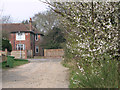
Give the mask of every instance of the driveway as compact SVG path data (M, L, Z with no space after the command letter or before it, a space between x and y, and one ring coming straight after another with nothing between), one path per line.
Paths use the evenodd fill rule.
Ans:
M68 73L69 75L68 68L63 67L61 64L61 59L29 59L30 61L30 63L7 70L3 70L2 77L2 87L5 88L68 88L69 83L68 78Z

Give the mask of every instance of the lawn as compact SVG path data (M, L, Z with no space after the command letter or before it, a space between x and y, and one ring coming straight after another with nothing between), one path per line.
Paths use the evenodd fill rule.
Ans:
M24 59L14 59L13 64L13 68L17 66L18 66L29 63L29 61ZM5 60L4 62L0 63L0 67L1 65L3 69L7 69L11 67L6 67L7 63Z

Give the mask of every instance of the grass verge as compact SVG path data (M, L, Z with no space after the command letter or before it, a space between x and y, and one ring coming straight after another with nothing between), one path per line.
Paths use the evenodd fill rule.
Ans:
M29 63L29 61L24 59L14 59L13 66L13 68L17 66L18 66ZM5 60L4 62L0 63L0 68L2 66L3 69L9 69L11 67L6 67L7 63Z
M76 79L80 78L76 75L77 68L77 66L76 64L75 66L76 62L75 60L64 61L64 59L61 63L63 66L69 68L70 75L69 76L69 81L70 83L69 88L79 88L79 86L78 85L73 83L74 78L75 79Z
M63 66L68 67L70 71L69 80L70 83L69 88L118 88L118 74L117 69L118 69L117 65L119 63L115 60L109 60L109 62L106 60L101 62L103 66L99 68L99 72L97 74L93 73L85 73L84 76L77 67L75 60L71 60L67 62L65 61L62 62Z

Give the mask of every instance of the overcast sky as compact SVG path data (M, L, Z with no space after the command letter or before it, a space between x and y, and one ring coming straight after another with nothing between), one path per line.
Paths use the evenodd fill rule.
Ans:
M30 19L28 18L35 16L33 15L39 12L45 12L48 8L48 6L47 5L43 3L38 0L0 0L0 16L2 14L3 17L4 15L7 16L11 16L13 20L13 22L21 22L23 20Z

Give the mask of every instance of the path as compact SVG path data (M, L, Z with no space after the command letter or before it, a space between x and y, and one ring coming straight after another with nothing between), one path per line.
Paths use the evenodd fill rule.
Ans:
M2 80L3 78L2 87L5 88L68 88L69 83L68 78L68 68L63 67L61 64L61 59L32 59L29 64L21 65L23 66L18 66L18 67L7 70L3 70L3 75Z

